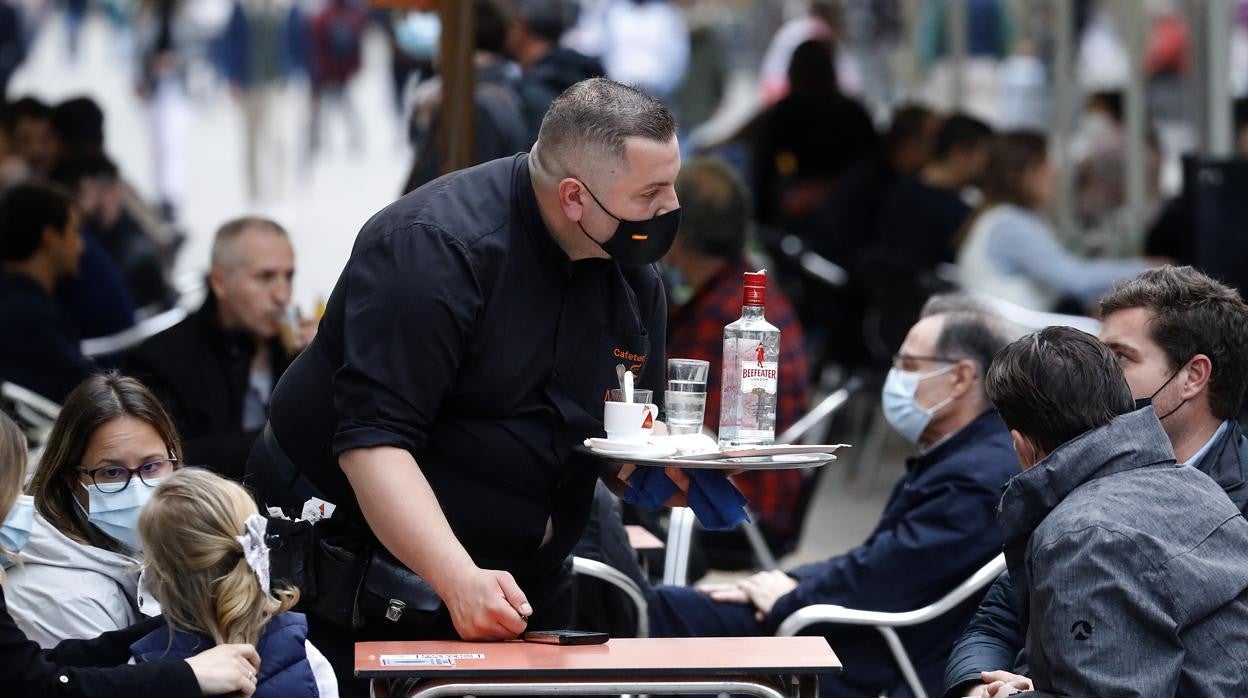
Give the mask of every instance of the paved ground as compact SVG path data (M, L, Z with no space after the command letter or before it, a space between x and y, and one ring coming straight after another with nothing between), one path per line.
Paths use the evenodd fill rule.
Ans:
M337 149L310 168L290 172L289 194L284 199L253 206L246 200L242 175L242 131L240 110L225 90L208 91L193 104L187 167L189 187L183 211L189 238L178 264L180 272L203 271L213 231L223 221L243 213L261 212L275 217L292 232L299 263L295 297L306 307L331 290L359 227L371 214L395 198L411 157L398 134L398 124L390 108L385 46L377 35L367 43L364 73L352 91L365 123L365 148L347 155L341 126L332 136ZM31 94L53 101L84 93L96 98L105 110L108 148L125 173L145 194L153 190L147 117L133 90L131 65L118 49L118 38L103 21L91 20L85 30L82 61L74 67L66 62L59 20L53 20L38 40L28 61L13 79L10 94L15 97ZM891 485L900 474L905 445L890 441L878 473L871 478L872 465L864 466L853 483L846 478L848 461L834 465L820 485L801 547L785 563L818 559L843 551L862 540L874 525ZM306 118L306 91L296 86L288 91L286 122L294 144Z

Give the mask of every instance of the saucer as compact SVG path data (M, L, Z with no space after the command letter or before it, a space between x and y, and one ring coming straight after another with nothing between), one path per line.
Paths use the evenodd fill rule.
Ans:
M666 443L651 443L645 442L612 440L604 438L587 438L584 442L585 446L594 451L602 454L617 455L624 455L641 458L663 458L673 455L677 450L674 444Z

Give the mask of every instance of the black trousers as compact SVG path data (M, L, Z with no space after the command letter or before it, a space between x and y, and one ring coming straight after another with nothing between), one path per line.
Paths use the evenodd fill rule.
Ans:
M354 678L354 644L362 641L459 640L448 611L443 606L430 628L418 636L398 625L365 619L363 628L351 631L308 612L309 641L323 654L334 669L342 698L368 698L368 681ZM279 506L299 511L304 501L320 494L308 479L302 475L277 443L267 425L249 457L245 481L262 506ZM534 610L528 626L536 630L571 628L574 620L575 600L570 557L546 574L514 575Z

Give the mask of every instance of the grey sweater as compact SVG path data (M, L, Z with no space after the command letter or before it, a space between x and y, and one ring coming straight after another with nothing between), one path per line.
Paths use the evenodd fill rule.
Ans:
M1090 696L1248 696L1248 522L1215 482L1195 468L1175 464L1172 448L1151 406L1122 416L1067 443L1010 482L1002 499L999 520L1019 608L1025 609L1026 649L1035 686L1043 694Z

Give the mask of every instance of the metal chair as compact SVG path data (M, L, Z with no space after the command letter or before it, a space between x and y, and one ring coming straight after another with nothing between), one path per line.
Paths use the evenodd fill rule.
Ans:
M648 605L643 593L636 583L621 571L605 563L590 559L577 556L573 558L573 573L595 578L603 581L617 588L627 595L634 605L637 611L637 638L649 637Z
M188 311L178 305L170 309L141 321L129 328L113 335L83 340L80 345L82 353L90 358L117 354L137 346L147 339L177 324L187 317Z
M925 623L950 611L995 580L1006 568L1004 554L998 554L968 579L937 601L917 610L902 612L884 612L857 610L829 604L818 604L805 607L788 616L780 625L776 634L783 636L797 635L803 630L813 625L829 623L875 627L884 638L908 686L916 698L927 698L916 672L895 629Z

